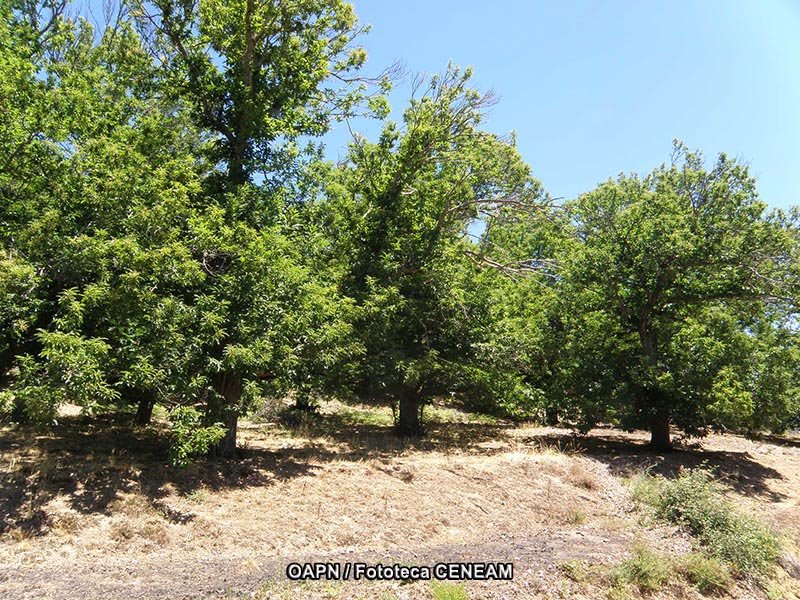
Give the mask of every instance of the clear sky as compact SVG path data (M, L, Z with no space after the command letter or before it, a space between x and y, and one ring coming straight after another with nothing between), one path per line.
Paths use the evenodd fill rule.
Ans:
M732 0L612 1L564 0L352 0L362 21L373 26L362 42L370 55L369 68L373 73L399 59L410 73L443 71L449 61L474 68L477 87L494 90L501 98L485 125L498 133L516 130L519 149L552 196L571 198L622 172L646 172L669 158L673 137L704 151L708 159L722 151L748 162L759 183L761 197L775 207L800 204L800 0ZM335 154L347 138L341 127L329 138L329 151ZM400 86L393 95L393 106L400 111L408 97L408 85Z

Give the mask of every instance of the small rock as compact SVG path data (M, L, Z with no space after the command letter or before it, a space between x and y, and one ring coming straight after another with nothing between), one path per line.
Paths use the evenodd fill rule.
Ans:
M787 573L796 578L800 578L800 559L788 553L784 553L779 559L779 564Z

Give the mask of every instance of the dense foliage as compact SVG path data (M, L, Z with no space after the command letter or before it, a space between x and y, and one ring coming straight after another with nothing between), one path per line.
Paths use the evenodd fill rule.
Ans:
M564 316L565 343L572 360L564 387L573 401L584 407L581 413L589 423L609 417L631 427L651 427L655 446L669 447L669 425L672 421L691 433L709 424L742 428L757 419L776 426L785 406L774 406L794 396L790 381L797 365L796 351L786 342L787 324L779 313L791 303L793 239L778 215L768 215L755 190L755 183L744 166L721 155L711 170L705 170L702 157L677 145L671 165L663 165L644 178L624 176L604 184L568 205L574 243L560 261L565 271L563 287L571 304ZM781 392L768 390L773 385L785 386Z
M107 12L105 25L93 25L63 0L1 0L0 22L0 414L11 420L51 424L67 402L90 412L130 410L136 425L147 424L157 403L168 409L175 437L173 461L182 464L198 453L235 454L237 420L264 396L293 398L297 407L313 410L317 397L365 398L398 406L397 430L408 435L422 432L421 407L435 399L460 402L475 410L590 427L599 422L652 430L654 446L668 449L672 423L693 435L714 427L781 430L797 418L800 357L796 335L797 215L768 212L745 165L721 155L709 169L701 155L676 144L672 161L645 176L623 176L560 206L553 203L517 152L513 139L482 130L482 117L493 99L470 88L470 72L450 66L441 75L418 79L400 124L387 120L389 78L363 76L366 57L354 8L342 0L130 0ZM320 141L334 121L357 116L382 119L382 130L374 142L356 133L344 161L327 162Z

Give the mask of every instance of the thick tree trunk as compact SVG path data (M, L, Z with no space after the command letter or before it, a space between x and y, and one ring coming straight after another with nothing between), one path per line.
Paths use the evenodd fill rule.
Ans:
M229 161L228 180L233 189L237 189L247 182L247 174L245 168L243 159L240 155L244 150L235 149Z
M655 452L667 452L673 449L670 434L670 422L668 409L669 403L661 390L657 389L648 389L646 395L650 410L655 410L650 422L651 439L650 446ZM639 328L639 333L643 351L650 367L654 373L659 372L657 337L649 328L648 318L643 318Z
M139 398L137 410L134 420L134 424L141 426L148 425L151 421L153 411L155 404L155 399L151 393L147 392L143 392Z
M412 390L402 390L399 401L399 414L396 429L398 434L408 436L416 436L421 434L422 430L419 416L420 400L419 396Z
M650 447L657 452L667 452L673 450L670 434L670 422L668 417L661 415L657 415L652 418L651 423L651 434Z
M215 378L213 387L216 394L208 402L207 424L222 423L226 430L226 434L220 442L211 449L210 454L214 456L225 458L234 458L236 454L236 443L239 408L242 391L242 376L235 373L221 373Z

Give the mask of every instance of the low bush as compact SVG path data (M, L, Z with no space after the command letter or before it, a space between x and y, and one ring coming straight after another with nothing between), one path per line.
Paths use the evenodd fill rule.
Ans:
M617 584L623 584L635 586L641 592L655 592L662 588L670 579L673 573L672 565L669 560L654 552L645 545L638 544L632 548L632 556L621 564L614 575Z
M779 556L780 547L777 537L754 519L739 513L723 495L724 488L713 479L711 473L703 469L682 471L677 478L671 480L646 476L640 479L634 487L634 499L652 506L657 518L680 526L690 533L710 555L726 564L736 576L756 578L766 575Z

